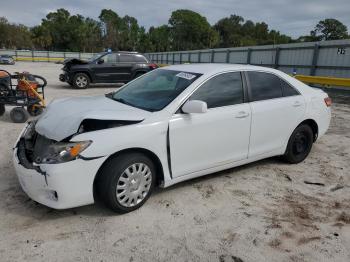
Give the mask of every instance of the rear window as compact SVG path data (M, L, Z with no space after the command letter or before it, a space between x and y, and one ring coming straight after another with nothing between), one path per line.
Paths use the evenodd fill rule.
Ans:
M119 57L119 62L123 63L124 62L134 62L134 56L132 55L124 54L120 54Z
M251 97L252 101L258 101L270 99L279 98L283 96L280 78L272 74L263 72L248 72L249 81L250 85Z
M135 62L142 63L148 63L147 59L143 56L141 55L135 55L134 58Z

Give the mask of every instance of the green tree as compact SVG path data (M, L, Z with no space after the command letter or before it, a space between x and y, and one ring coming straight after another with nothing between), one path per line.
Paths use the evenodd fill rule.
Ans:
M171 39L170 32L170 27L167 25L161 25L163 26L155 27L150 27L148 35L150 40L151 46L151 51L160 51L162 52L172 50L172 46L170 40Z
M331 18L330 18L320 21L319 21L319 22L315 27L310 33L310 35L316 39L321 40L330 40L345 39L349 37L348 35L347 28L344 24L339 21L339 20Z
M206 18L195 12L190 10L182 10L173 11L169 20L169 24L171 28L171 38L172 46L174 50L187 50L205 48L210 47L216 45L215 41L217 40L216 34L211 27Z
M241 44L242 24L245 20L240 16L234 15L230 15L232 16L221 19L214 25L214 29L218 32L220 38L218 47L240 46Z
M102 23L104 33L103 34L103 43L105 48L111 48L117 50L119 45L120 39L119 32L122 22L122 21L118 14L113 11L109 9L103 9L99 17Z

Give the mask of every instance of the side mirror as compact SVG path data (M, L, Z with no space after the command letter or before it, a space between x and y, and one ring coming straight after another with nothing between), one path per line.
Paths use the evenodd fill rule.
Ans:
M104 60L103 59L99 59L97 62L97 64L103 64L104 62Z
M183 105L182 110L185 113L191 114L192 113L206 113L207 111L207 103L203 101L197 100L189 100Z

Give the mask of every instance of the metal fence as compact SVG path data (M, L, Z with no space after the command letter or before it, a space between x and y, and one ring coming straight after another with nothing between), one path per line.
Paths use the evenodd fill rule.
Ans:
M58 62L62 61L67 58L72 58L87 59L91 58L94 54L95 53L90 53L70 52L66 52L44 51L22 50L10 50L0 49L0 55L4 54L13 56L17 61L22 61L43 62Z
M258 65L276 68L287 73L294 73L305 75L344 77L350 78L350 39L348 40L339 40L315 42L275 45L229 48L197 50L173 52L148 53L146 54L153 62L169 64L194 63L233 63Z

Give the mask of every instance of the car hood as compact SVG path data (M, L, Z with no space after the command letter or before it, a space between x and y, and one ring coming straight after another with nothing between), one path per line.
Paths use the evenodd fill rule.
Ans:
M35 129L41 135L53 140L60 141L78 132L79 127L83 120L87 119L106 120L135 121L141 121L153 113L133 107L120 103L104 96L96 96L94 97L88 97L66 98L55 100L48 105L44 112L38 120Z
M63 62L64 65L82 64L88 64L89 62L90 61L74 58L68 58L70 59L65 59Z

